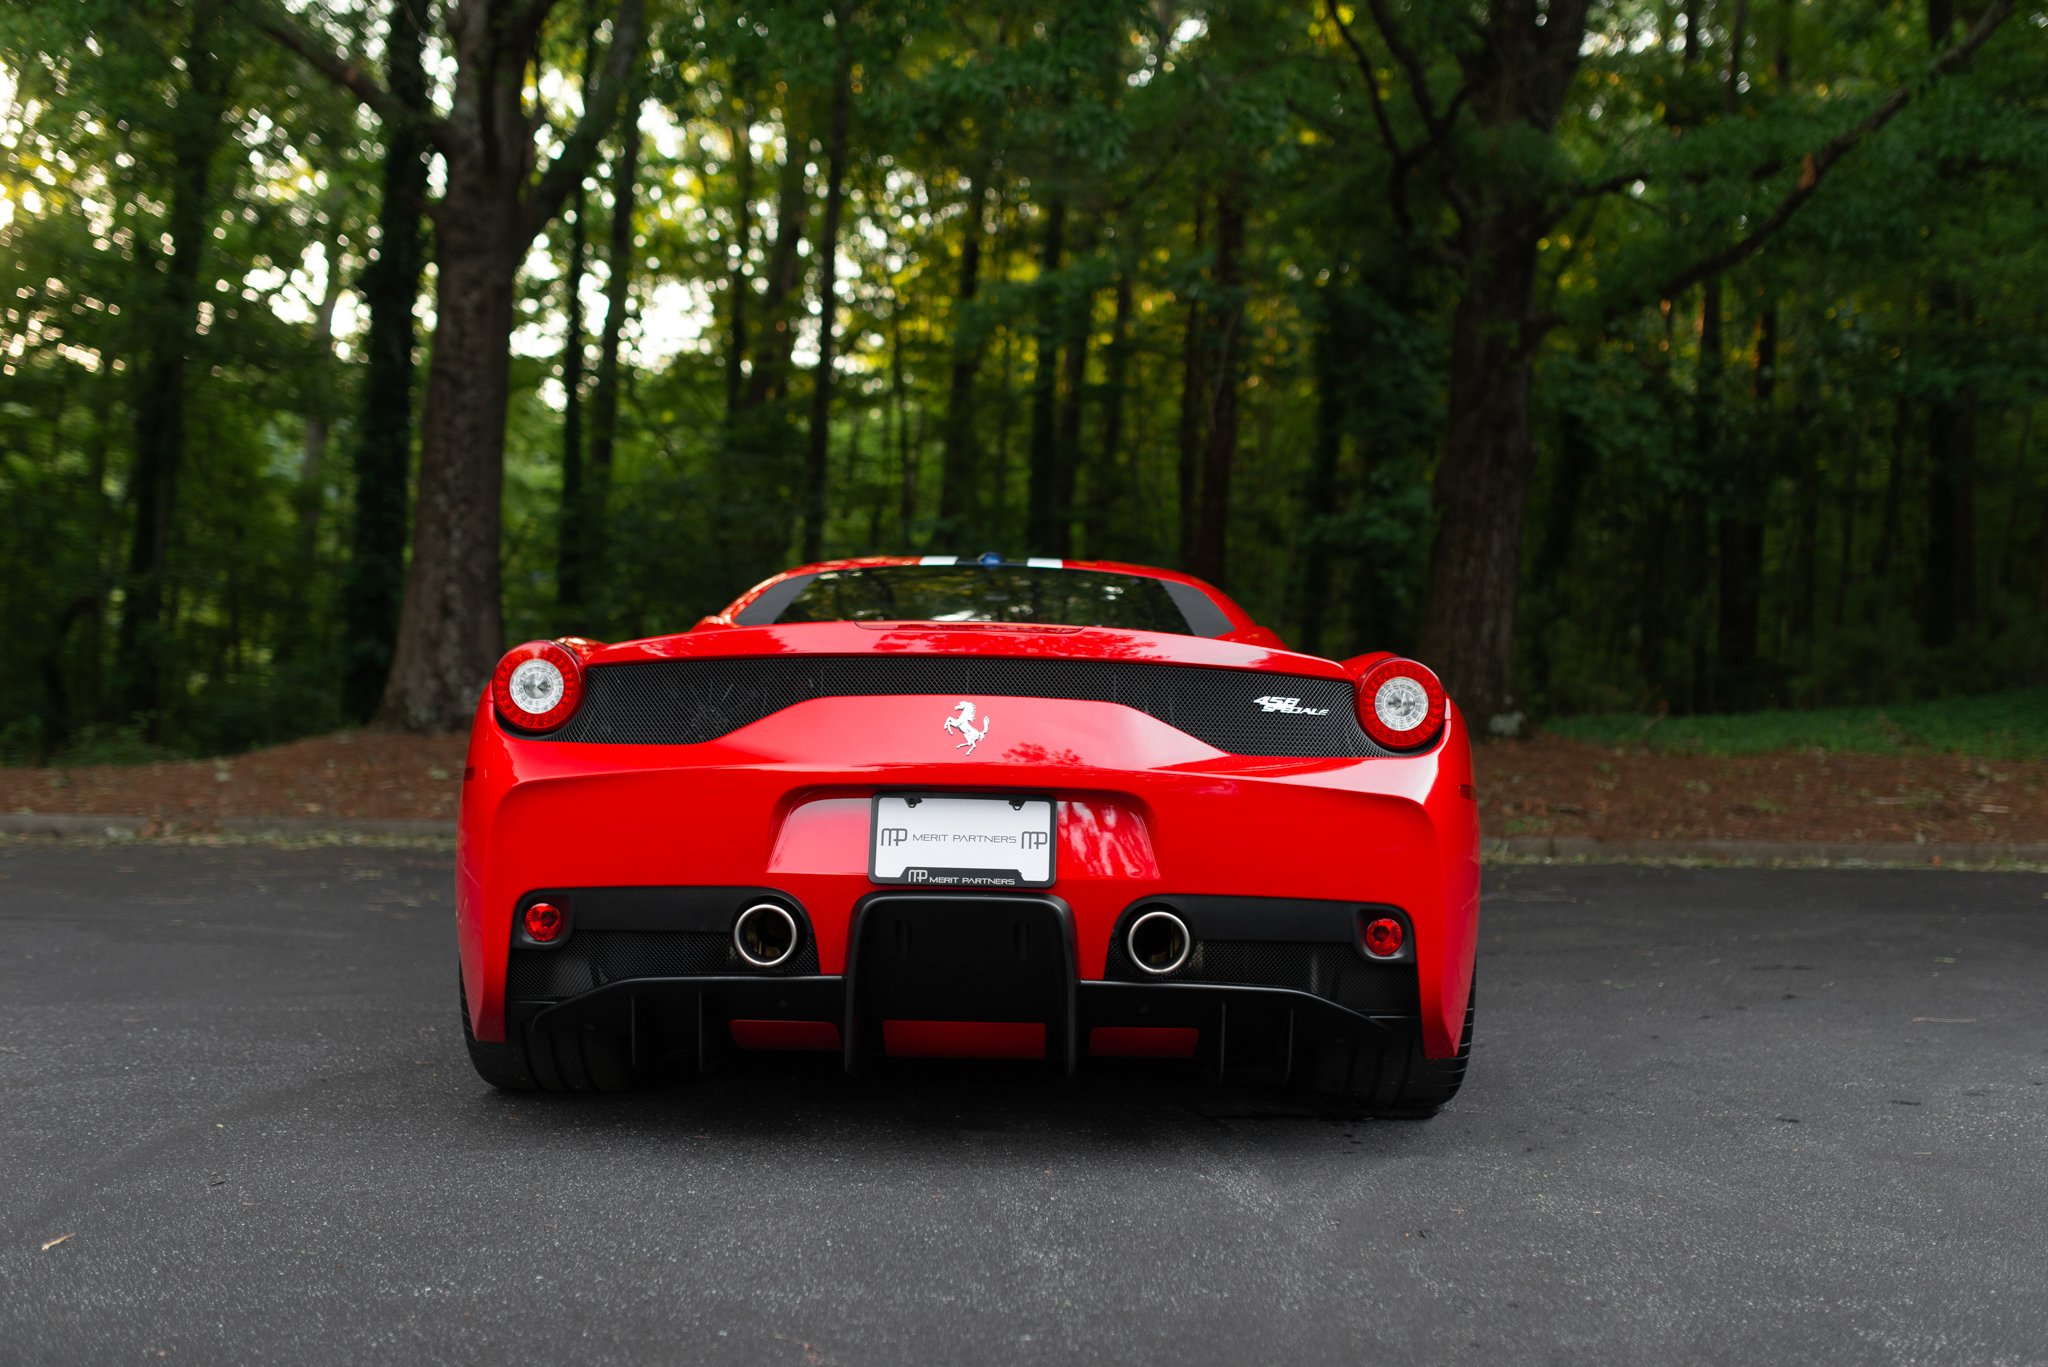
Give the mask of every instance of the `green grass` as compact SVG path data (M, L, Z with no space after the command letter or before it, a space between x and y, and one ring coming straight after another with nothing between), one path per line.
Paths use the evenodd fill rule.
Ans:
M1552 734L1606 745L1646 747L1656 753L1728 756L1814 748L1843 753L1951 753L1992 760L2048 759L2048 687L1967 698L1878 706L1659 718L1624 714L1593 715L1553 720L1545 728Z

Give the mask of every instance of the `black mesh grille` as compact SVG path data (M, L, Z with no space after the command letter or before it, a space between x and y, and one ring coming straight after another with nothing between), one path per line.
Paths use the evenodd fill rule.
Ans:
M816 947L807 938L790 961L775 970L760 970L741 962L726 934L706 932L660 932L605 930L579 930L559 949L513 948L509 963L507 998L514 1000L554 1000L574 996L611 982L635 978L730 974L764 974L769 976L819 973Z
M1138 971L1125 952L1120 934L1111 944L1107 976L1114 980L1196 982L1288 988L1309 993L1361 1013L1414 1013L1420 1008L1413 964L1377 965L1366 963L1346 944L1228 940L1199 940L1187 966L1167 979L1157 979Z
M797 703L832 696L936 695L974 700L1006 696L1102 701L1132 707L1228 753L1252 756L1346 757L1386 755L1365 735L1356 718L1353 685L1344 680L1220 668L1089 661L964 657L806 657L783 659L649 662L591 667L585 675L586 698L575 716L547 739L620 744L686 744L714 740ZM1269 698L1281 698L1300 711L1270 710Z

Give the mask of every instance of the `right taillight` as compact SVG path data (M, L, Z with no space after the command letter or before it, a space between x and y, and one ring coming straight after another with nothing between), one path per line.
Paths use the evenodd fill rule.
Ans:
M1359 682L1357 696L1360 721L1367 733L1380 744L1394 750L1416 749L1431 742L1443 727L1447 709L1446 695L1439 680L1427 667L1409 659L1389 658L1372 667Z
M581 662L564 646L552 640L524 643L506 654L493 673L492 694L496 712L506 724L523 731L537 732L554 729L573 715L583 695Z

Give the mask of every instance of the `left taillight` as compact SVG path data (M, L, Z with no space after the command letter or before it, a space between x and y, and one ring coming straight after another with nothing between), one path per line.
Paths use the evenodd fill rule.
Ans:
M1414 661L1397 657L1384 660L1370 668L1359 681L1357 696L1360 723L1374 740L1393 750L1415 750L1433 741L1443 728L1448 710L1445 691L1433 671Z
M504 723L520 731L539 732L557 728L573 715L583 696L582 664L573 653L555 641L535 641L517 646L502 658L492 677L492 696L497 713Z

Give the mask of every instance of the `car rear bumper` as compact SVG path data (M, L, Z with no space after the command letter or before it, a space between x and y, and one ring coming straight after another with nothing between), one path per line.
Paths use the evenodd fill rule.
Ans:
M1183 918L1195 940L1187 963L1170 977L1149 977L1120 951L1112 954L1106 979L1081 981L1074 971L1073 913L1058 897L1015 893L879 892L855 908L845 972L820 974L806 912L785 894L773 889L570 889L542 894L569 911L571 932L554 945L514 945L508 978L508 1028L548 1031L599 1028L629 1039L636 1063L705 1066L732 1048L839 1052L850 1072L882 1056L959 1055L1043 1059L1072 1073L1084 1058L1143 1056L1202 1060L1226 1076L1285 1078L1296 1072L1296 1051L1419 1028L1419 992L1413 958L1376 962L1357 951L1351 903L1202 897L1157 899L1126 909L1119 931L1142 909L1164 906ZM786 964L752 969L717 928L721 903L754 904L765 898L789 908L805 929Z
M1468 747L1455 710L1444 740L1425 754L1402 758L1260 758L1224 755L1149 717L1104 703L1002 698L996 706L1012 733L1065 737L1064 747L1017 745L996 763L965 762L946 745L938 762L875 764L871 754L908 748L892 736L899 710L933 726L931 698L822 699L782 711L721 741L681 747L538 743L506 735L480 712L465 778L458 853L458 939L474 1034L482 1041L504 1040L507 1018L567 1023L586 1013L653 1010L716 1021L830 1023L851 1062L890 1049L888 1021L899 1043L921 1036L902 1021L1002 1022L985 1007L1002 973L957 973L982 989L966 1014L930 1014L946 1001L946 966L925 966L937 994L913 1011L875 1017L863 1004L881 975L859 956L864 916L889 893L868 878L872 796L885 791L1051 794L1058 806L1054 886L1009 897L1057 904L1065 938L1058 978L1071 985L1072 1008L1042 1013L1051 1058L1170 1046L1186 1038L1109 1032L1190 1029L1228 1038L1230 1011L1284 1012L1326 1031L1408 1024L1433 1058L1457 1053L1477 933L1478 833ZM1286 945L1311 943L1290 920L1303 905L1336 908L1315 942L1348 948L1359 909L1397 907L1414 930L1401 1001L1328 998L1278 981L1127 981L1116 941L1125 916L1142 904L1242 906L1230 934L1208 934L1191 914L1197 940ZM545 892L569 897L573 930L564 947L591 933L693 936L695 957L563 985L562 995L537 995L517 960L540 951L514 950L514 919L522 906ZM803 913L807 951L800 972L722 972L733 918L754 893L770 893ZM635 910L613 896L608 922L579 917L575 897L635 891ZM781 1032L816 1046L823 1032Z

